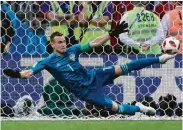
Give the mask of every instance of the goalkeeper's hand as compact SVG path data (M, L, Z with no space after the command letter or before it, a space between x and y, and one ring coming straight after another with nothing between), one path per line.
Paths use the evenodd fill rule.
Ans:
M126 22L124 20L120 25L120 20L117 24L115 29L111 29L109 32L109 36L112 37L119 37L119 34L126 32L128 32L128 23L124 23Z
M21 78L21 75L19 71L15 71L11 69L4 69L3 72L4 74L12 78Z

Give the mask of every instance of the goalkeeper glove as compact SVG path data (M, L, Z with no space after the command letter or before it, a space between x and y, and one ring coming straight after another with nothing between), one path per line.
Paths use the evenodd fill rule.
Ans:
M21 78L21 75L19 71L15 71L11 69L7 69L3 70L3 73L8 76L12 78Z
M112 37L118 37L119 35L120 34L126 32L128 32L128 23L124 23L126 22L124 20L120 25L120 20L117 24L115 29L111 29L109 32L109 36Z

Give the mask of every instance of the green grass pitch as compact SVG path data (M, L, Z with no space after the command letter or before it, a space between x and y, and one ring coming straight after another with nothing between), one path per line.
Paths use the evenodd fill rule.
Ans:
M99 121L101 120L95 121L76 121L78 120L70 121L40 121L36 120L34 121L2 121L1 124L1 130L182 130L182 122L181 120L167 121L155 121L151 120L147 121L126 121L122 120L114 121L116 120L104 121Z

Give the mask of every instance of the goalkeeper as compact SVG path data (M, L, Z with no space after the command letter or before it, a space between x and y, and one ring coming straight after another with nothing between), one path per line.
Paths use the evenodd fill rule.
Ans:
M147 66L157 63L164 63L170 59L174 58L176 55L171 55L165 54L159 57L155 58L150 58L135 60L130 62L126 64L123 64L90 70L89 70L82 66L79 62L79 54L83 52L89 51L91 49L104 44L108 40L112 37L117 36L122 33L127 32L128 25L123 22L122 23L118 23L117 27L109 32L109 34L96 38L95 40L86 44L76 44L69 48L66 48L65 38L62 34L58 32L54 32L50 37L51 45L54 50L52 54L45 59L41 60L34 65L28 70L24 70L20 72L9 69L4 69L4 73L12 78L28 78L37 73L45 69L52 74L54 78L58 81L60 85L65 87L78 98L85 101L88 101L101 108L105 108L112 111L116 112L120 114L127 114L131 115L137 112L148 112L153 114L156 112L153 108L145 106L138 102L133 106L126 104L118 104L105 95L103 91L103 86L112 83L114 79L120 76L125 75L129 73L134 70L139 70Z

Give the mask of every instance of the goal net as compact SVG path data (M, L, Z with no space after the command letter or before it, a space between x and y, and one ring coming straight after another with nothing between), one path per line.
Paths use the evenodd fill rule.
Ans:
M173 59L162 65L158 64L154 64L139 71L134 71L127 75L116 78L113 84L105 85L104 90L105 94L113 100L119 103L128 103L133 105L135 101L139 101L146 105L156 108L156 116L150 116L146 113L134 115L135 117L115 113L95 106L89 102L85 102L78 99L63 86L60 86L50 73L45 70L35 75L28 79L22 79L10 78L3 73L4 69L22 70L30 68L36 62L47 57L53 51L49 43L51 33L58 31L64 34L66 38L67 46L69 47L75 44L83 44L91 41L100 36L108 33L108 31L115 27L119 20L128 22L128 26L129 32L124 34L120 34L119 38L113 37L101 47L98 47L89 52L81 54L79 59L81 64L88 69L94 69L124 63L141 58L156 57L162 54L160 45L162 41L151 46L149 50L145 51L135 44L141 43L145 43L155 37L161 24L163 18L168 12L176 9L176 2L158 2L160 1L134 2L127 1L123 2L118 1L78 2L70 1L66 2L44 1L32 1L26 2L15 1L11 2L2 2L1 5L1 116L4 119L16 118L33 119L84 119L124 119L142 119L178 119L182 117L182 51ZM180 17L179 22L181 24L180 29L176 23L174 31L177 34L171 35L179 39L182 46L182 39L177 36L182 36L182 32L178 31L182 29L182 11L177 15ZM161 35L169 34L160 29Z

